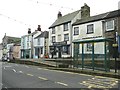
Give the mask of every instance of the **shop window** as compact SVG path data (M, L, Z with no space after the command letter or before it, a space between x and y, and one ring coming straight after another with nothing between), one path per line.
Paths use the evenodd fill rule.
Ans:
M70 54L70 45L66 45L68 46L63 46L63 53Z
M92 43L87 43L87 51L92 51Z

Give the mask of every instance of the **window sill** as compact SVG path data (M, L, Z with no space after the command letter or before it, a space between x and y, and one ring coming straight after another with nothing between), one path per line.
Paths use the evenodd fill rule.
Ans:
M88 34L93 34L93 32L89 32L91 33L85 33Z

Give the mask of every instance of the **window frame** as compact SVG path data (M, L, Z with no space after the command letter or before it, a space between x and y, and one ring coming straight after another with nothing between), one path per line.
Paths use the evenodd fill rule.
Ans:
M69 33L65 34L64 35L64 41L69 41ZM65 38L66 35L68 35L68 39Z
M53 36L52 35L52 43L55 42L56 42L56 40L55 36ZM54 37L54 41L53 38L53 37Z
M53 27L52 30L52 34L55 34L55 27Z
M115 24L114 20L109 20L110 21L106 21L105 26L105 31L113 31L114 30L114 26ZM108 29L108 23L111 22L112 21L112 25L113 25L111 29ZM110 24L109 26L111 26Z
M79 35L79 27L74 27L74 35ZM76 30L76 28L77 28L77 29ZM77 32L77 33L76 34L76 32Z
M87 25L87 33L87 34L91 34L94 33L94 24L91 24ZM89 27L92 26L92 31L89 29L88 28Z
M90 52L92 51L92 43L86 43L86 50Z
M68 31L68 23L64 23L63 26L63 31ZM66 27L67 27L67 28L66 29Z

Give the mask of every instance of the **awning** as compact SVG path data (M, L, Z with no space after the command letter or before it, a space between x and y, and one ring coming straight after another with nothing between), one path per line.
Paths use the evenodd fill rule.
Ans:
M112 39L102 38L96 38L92 39L76 39L71 42L74 43L86 43L99 42L112 41L114 41Z

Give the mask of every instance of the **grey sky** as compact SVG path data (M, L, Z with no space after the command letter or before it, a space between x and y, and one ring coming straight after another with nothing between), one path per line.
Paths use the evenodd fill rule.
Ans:
M90 6L91 10L91 16L98 14L99 14L110 11L117 10L118 8L118 3L120 0L0 0L0 36L0 42L1 42L3 37L5 33L9 36L21 37L23 35L27 34L27 29L30 28L32 29L32 32L36 29L38 24L40 24L43 31L48 30L48 27L56 20L58 11L61 11L64 16L66 14L72 12L76 10L78 10L86 3Z

